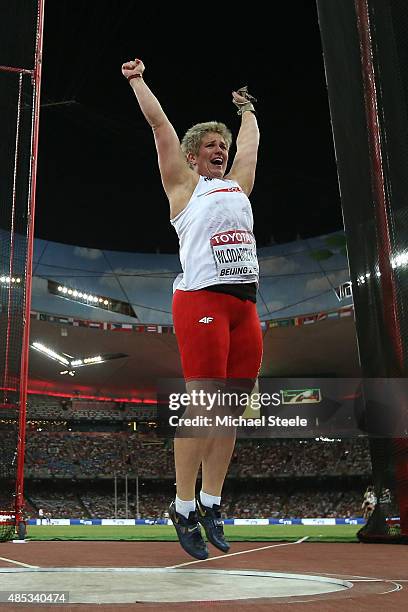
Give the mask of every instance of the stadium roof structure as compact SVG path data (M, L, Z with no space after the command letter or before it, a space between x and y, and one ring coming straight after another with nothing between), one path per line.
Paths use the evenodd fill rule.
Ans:
M178 255L119 252L81 247L35 239L30 342L30 379L29 390L34 392L106 398L154 399L157 381L164 378L181 378L181 365L172 323L171 307L173 282L181 270ZM334 234L257 249L260 268L260 284L257 307L264 335L264 357L260 375L264 377L356 377L360 376L351 291L340 297L338 289L347 285L351 287L346 254L344 233ZM44 351L52 351L62 358L56 360ZM87 362L77 367L77 362L86 358ZM16 283L13 292L22 288Z
M75 359L91 355L126 355L119 358L74 369L75 376L63 375L64 366L34 350L30 351L30 374L29 391L37 393L64 394L72 397L117 398L134 401L155 399L157 384L160 379L181 378L182 374L176 338L171 327L151 326L128 326L102 329L91 326L80 326L76 320L44 320L38 315L33 315L31 323L31 336L32 342L38 339L58 353L68 355ZM306 378L332 377L351 378L360 375L354 320L352 308L332 312L272 321L264 325L264 353L260 377L277 377Z

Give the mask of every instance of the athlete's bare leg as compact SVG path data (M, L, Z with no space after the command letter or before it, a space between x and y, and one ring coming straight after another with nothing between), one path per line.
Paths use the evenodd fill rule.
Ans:
M174 451L176 478L176 492L179 499L186 500L194 500L196 493L196 483L198 474L204 455L210 430L200 427L184 427L178 426L174 440ZM186 383L186 389L187 393L204 390L208 393L214 392L215 390L211 383L206 381L190 381ZM190 405L183 414L183 418L193 418L199 416L209 416L205 403L194 406Z
M196 482L200 466L202 463L202 490L211 495L220 496L235 445L236 437L235 433L230 436L225 436L186 438L179 437L174 439L174 446L176 473L177 494L180 499L191 500L195 497Z
M230 426L215 431L215 435L209 439L205 448L202 463L202 490L211 495L220 496L234 450L236 439L236 427ZM228 405L228 410L225 406L220 412L224 414L230 414L235 417L244 413L246 407L240 404L239 399L242 393L246 395L251 394L251 385L254 386L255 381L246 380L247 386L243 387L234 386L234 381L228 381L224 391L230 398Z
M220 496L234 449L236 438L236 428L231 426L219 427L215 425L208 427L202 427L179 429L174 440L174 445L177 491L177 496L183 500L191 500L195 498L197 475L202 464L202 490L211 495ZM199 415L203 415L213 419L214 424L216 416L237 415L237 406L225 406L213 405L211 410L206 410L207 405L201 403L200 406L187 409L183 416L190 418ZM189 394L194 390L212 394L225 390L219 381L199 380L186 383L186 389ZM187 437L191 431L192 437Z
M235 445L236 436L235 431L232 436L214 437L208 440L204 452L202 463L202 489L204 492L214 496L221 496L223 486Z
M188 438L182 437L174 437L174 452L176 476L176 491L179 498L186 501L194 499L196 493L195 489L198 472L202 461L207 440L201 437Z

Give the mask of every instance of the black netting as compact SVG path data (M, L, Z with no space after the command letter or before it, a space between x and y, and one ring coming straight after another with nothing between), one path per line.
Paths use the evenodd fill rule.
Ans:
M27 258L27 233L29 202L30 157L32 100L32 90L31 77L0 71L0 219L0 371L2 396L0 402L7 402L18 388L24 319L26 264ZM25 92L27 101L23 102Z
M38 6L37 0L9 0L0 3L0 65L4 65L12 67L32 68L34 64L35 47L33 43L35 37Z
M31 163L30 154L32 125L33 91L32 78L30 74L8 71L14 69L32 70L34 66L35 39L38 5L37 0L18 0L10 3L2 3L0 11L0 65L6 68L0 69L0 339L0 403L16 403L19 380L24 315L27 250L27 233L29 208L30 170Z
M407 63L408 57L408 4L400 0L317 0L333 130L353 292L359 353L363 375L368 378L406 377L408 369L408 83ZM408 450L404 441L377 438L370 442L376 493L378 502L375 512L360 535L364 542L367 535L378 536L381 542L408 535L408 484L404 475L408 461ZM391 520L396 513L400 516L400 522ZM399 411L408 409L408 398L406 406L398 406ZM401 436L407 436L408 432L401 431ZM370 409L366 419L370 421Z
M19 409L22 402L22 365L27 297L26 291L29 255L28 229L32 220L30 213L31 201L32 160L31 149L33 121L34 83L32 74L35 58L37 18L39 4L37 0L14 0L1 3L0 12L0 539L6 539L14 529L14 519L11 514L17 509L15 493L16 489Z
M8 541L12 539L15 534L15 517L13 513L9 513L4 511L0 511L0 541Z
M18 407L9 405L11 406L0 406L0 541L10 540L15 532L15 500L17 457Z

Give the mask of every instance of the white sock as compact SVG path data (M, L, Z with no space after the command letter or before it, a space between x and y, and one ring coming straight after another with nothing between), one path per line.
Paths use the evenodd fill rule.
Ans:
M176 511L177 513L181 514L186 518L188 518L191 511L195 511L196 507L196 504L195 499L186 501L181 499L176 495L175 501Z
M219 507L221 504L221 497L211 495L206 493L202 490L200 492L200 500L203 505L207 507L212 508L214 504L218 505Z

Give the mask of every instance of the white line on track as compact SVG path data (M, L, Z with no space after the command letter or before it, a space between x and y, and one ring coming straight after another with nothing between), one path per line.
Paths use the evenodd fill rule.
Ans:
M395 579L381 578L360 576L358 575L345 574L329 573L319 572L320 575L332 576L337 577L346 578L354 583L359 583L364 582L368 583L379 582L383 582L388 584L393 585L393 588L383 592L377 593L377 595L382 595L391 593L396 591L400 591L404 589L402 582L407 582L408 580L404 579Z
M33 565L28 564L14 560L2 557L0 557L0 560L10 563L18 565L25 567L32 568L39 568L39 566ZM1 568L0 570L1 572Z
M391 583L394 584L394 585L395 588L390 589L390 590L379 593L377 594L381 595L388 594L396 591L400 591L404 589L403 588L402 585L397 583Z
M335 577L339 577L348 579L353 582L366 581L379 581L396 583L403 582L408 582L408 579L399 579L401 578L392 579L388 578L372 577L358 575L346 574L333 573L321 572L319 570L319 575L331 576ZM314 575L317 572L311 572L305 571L304 574L309 574L309 573ZM362 579L360 580L354 580L356 579Z
M384 580L382 579L369 578L365 579L351 579L352 582L384 582Z
M220 555L202 560L191 561L171 566L167 566L166 569L174 569L187 566L194 564L211 561L219 559L223 559L238 555L246 554L259 551L273 548L277 547L288 546L299 544L303 542L309 538L309 536L306 536L294 542L290 542L279 544L275 544L242 551L226 554Z

